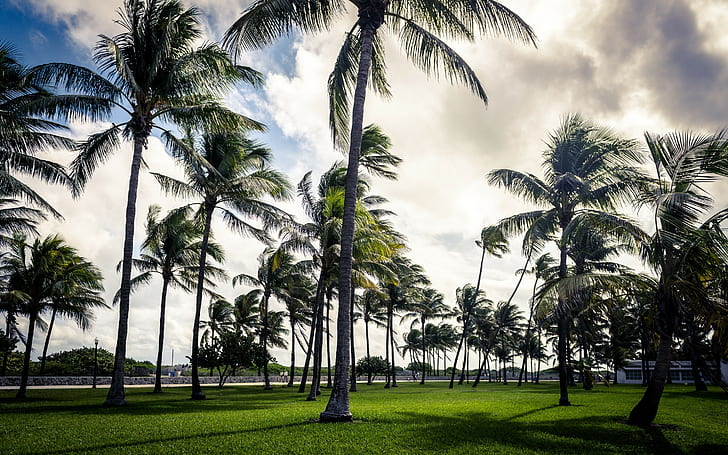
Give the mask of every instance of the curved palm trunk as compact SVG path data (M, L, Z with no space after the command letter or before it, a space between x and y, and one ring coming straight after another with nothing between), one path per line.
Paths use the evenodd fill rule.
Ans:
M165 277L163 280L162 292L160 308L159 329L158 349L156 366L155 377L155 383L153 393L162 393L161 379L162 369L162 362L164 343L165 322L166 312L166 302L169 279Z
M202 391L199 376L199 330L203 292L205 267L206 265L206 256L211 226L211 221L214 208L214 204L205 202L204 210L205 212L205 221L201 245L200 258L197 285L197 289L195 305L195 314L193 326L191 358L192 374L192 388L191 399L196 400L204 400L206 397Z
M339 279L339 306L337 320L337 342L334 385L327 407L320 417L322 421L352 421L349 404L348 378L349 354L349 307L352 303L350 297L354 228L354 219L358 178L358 171L362 137L363 118L367 84L372 59L373 41L376 30L383 21L383 10L380 23L362 23L360 55L356 87L354 92L350 143L345 189L344 213L341 234L341 245Z
M126 351L126 345L128 333L128 324L130 304L131 280L134 228L139 175L143 148L149 135L134 135L134 148L129 181L125 221L125 234L123 252L119 308L119 319L115 351L114 366L112 374L111 383L104 405L109 406L121 406L126 404L125 397L124 382Z
M461 372L460 377L458 382L458 386L463 384L465 380L466 368L466 364L468 356L468 344L467 339L465 339L464 344L464 355L462 361ZM453 371L456 367L456 363L453 363Z
M667 375L672 344L672 333L660 335L660 339L657 350L657 355L654 369L647 388L642 398L632 410L628 419L629 424L641 426L649 426L655 419L665 384Z
M45 340L44 345L39 372L39 375L43 375L44 373L48 348L57 313L57 308L54 307L52 313L51 319L49 325Z
M21 380L19 389L16 395L16 398L22 399L26 398L26 393L29 374L29 369L31 358L32 345L37 317L37 312L31 312L29 318L28 334L26 340L26 347L21 374Z

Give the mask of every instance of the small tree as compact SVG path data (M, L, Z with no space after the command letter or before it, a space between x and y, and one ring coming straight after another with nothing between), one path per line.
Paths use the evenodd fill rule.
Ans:
M359 376L367 374L368 375L385 374L390 368L390 364L385 359L380 356L370 356L368 357L364 357L359 360L356 365L356 371Z

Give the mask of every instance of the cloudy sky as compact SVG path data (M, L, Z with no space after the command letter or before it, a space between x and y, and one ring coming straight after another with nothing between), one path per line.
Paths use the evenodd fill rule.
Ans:
M390 199L389 207L398 214L393 224L408 237L411 258L425 268L435 286L453 305L455 288L476 280L479 253L474 244L482 227L528 208L511 196L486 184L485 173L503 167L538 173L545 139L567 113L579 112L587 118L610 127L626 137L641 138L645 131L661 133L682 129L711 132L728 125L728 35L723 32L728 16L728 5L722 0L581 0L503 0L504 4L519 14L538 34L538 48L526 47L497 38L483 38L474 43L452 43L478 74L491 100L487 108L465 89L424 77L402 55L395 40L387 40L388 70L394 98L382 101L372 94L367 100L365 123L377 123L392 139L395 153L404 159L397 182L375 181L374 191ZM255 92L242 88L228 99L230 106L266 123L270 130L259 137L274 150L277 166L296 184L309 169L317 176L342 155L332 150L327 123L326 80L351 17L329 33L311 37L294 36L280 41L268 49L243 56L244 62L266 74L265 89ZM27 65L59 60L92 66L91 55L97 34L115 34L115 11L122 0L1 0L0 5L0 39L18 46ZM128 144L98 170L81 198L74 200L63 190L34 183L66 218L43 225L43 233L58 233L104 270L108 298L118 289L119 278L114 267L121 257L123 216L131 148ZM128 355L141 360L155 358L160 287L156 283L132 296ZM92 344L97 336L101 346L113 351L116 336L117 310L99 311L94 327L85 334L66 321L56 325L50 351ZM189 354L194 298L174 293L170 296L165 362L169 362L173 348L176 362ZM227 232L221 224L214 225L216 236L226 249L229 273L254 273L262 245ZM523 265L515 243L513 255L486 261L484 288L494 301L506 299L516 281L514 271ZM217 40L248 3L240 0L199 0L191 3L203 10L203 26L208 39ZM140 239L147 206L157 202L170 209L180 203L162 196L151 176L141 178L136 239ZM152 140L145 157L151 171L180 174L158 140ZM81 137L96 130L100 125L73 125L73 134ZM722 208L728 203L728 186L723 182L715 186ZM244 290L222 285L221 292L231 299ZM525 284L516 301L525 309L529 286ZM301 213L296 201L286 206L291 212ZM285 364L288 354L277 350L277 359ZM66 162L71 157L56 155L55 160Z

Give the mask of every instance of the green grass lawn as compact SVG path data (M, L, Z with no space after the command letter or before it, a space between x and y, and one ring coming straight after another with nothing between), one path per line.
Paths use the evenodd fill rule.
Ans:
M621 385L606 388L600 385L588 392L575 388L570 390L573 407L555 407L558 397L557 384L523 386L482 384L476 389L462 385L450 391L444 383L424 385L405 383L396 389L384 390L381 385L359 385L360 391L352 394L352 408L356 421L349 424L321 424L314 421L326 405L327 389L317 402L304 402L305 396L280 386L269 392L257 386L229 386L221 390L206 388L207 401L189 401L189 388L168 388L161 396L150 393L151 389L127 389L127 407L115 409L102 407L106 389L29 390L27 402L16 402L11 391L0 391L0 454L118 453L193 454L227 453L234 454L418 454L427 453L476 455L498 453L531 454L657 454L680 453L693 454L728 453L728 394L718 390L697 394L688 386L668 385L656 422L661 426L645 430L620 423L642 394L642 387Z

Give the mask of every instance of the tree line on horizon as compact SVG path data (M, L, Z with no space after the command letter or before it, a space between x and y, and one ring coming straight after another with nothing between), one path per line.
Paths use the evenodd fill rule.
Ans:
M489 171L487 179L537 207L508 217L480 232L481 259L476 285L465 284L456 291L456 307L448 309L420 266L406 257L406 238L394 228L385 199L371 192L372 177L395 179L399 158L391 152L391 141L378 126L362 126L366 87L388 97L382 32L394 32L412 62L427 73L461 83L487 103L484 89L468 64L438 36L471 40L480 32L499 34L526 44L535 44L535 34L521 18L497 2L385 2L373 0L357 3L358 20L342 46L329 80L330 120L335 147L349 150L347 163L336 162L315 183L309 171L296 186L271 165L272 151L249 135L265 126L226 107L221 100L236 84L263 85L261 73L233 62L241 52L259 48L295 30L310 34L328 29L346 6L340 2L255 2L230 27L222 42L200 44L199 11L174 0L126 0L119 12L120 35L99 37L94 56L98 70L58 62L24 68L11 45L0 45L1 182L0 223L3 280L2 305L8 338L19 315L29 319L19 399L25 396L35 327L46 328L42 317L50 313L45 349L56 317L71 317L83 328L91 322L93 309L104 307L101 272L57 236L31 240L41 220L61 214L15 175L27 175L67 187L76 198L97 168L127 141L132 145L120 287L115 298L120 314L111 387L105 405L125 405L124 381L129 308L133 291L159 274L162 278L156 391L160 391L167 290L172 286L195 295L195 315L192 330L192 399L205 399L199 379L201 365L259 365L269 389L269 347L289 345L293 369L297 344L306 355L299 390L304 393L310 374L309 401L320 393L324 360L330 365L331 320L336 320L335 360L326 370L332 393L321 421L350 421L349 392L356 390L355 320L365 322L366 358L370 360L369 325L385 329L386 387L396 386L395 359L400 352L422 368L422 382L433 362L453 351L450 387L472 351L479 354L475 387L492 355L502 367L518 354L524 373L528 357L541 361L544 355L541 333L553 336L560 381L560 405L569 406L568 389L577 356L583 380L600 359L616 368L637 341L644 357L653 351L656 363L644 396L629 416L629 423L649 426L657 413L676 337L682 337L682 348L697 360L709 336L723 359L727 353L728 240L722 227L728 208L715 210L703 184L728 176L728 135L682 132L645 136L647 154L639 144L572 113L549 136L543 158L543 178L507 168ZM182 180L152 172L165 193L191 202L164 215L158 206L149 207L141 250L134 256L137 185L147 141L155 130L185 174ZM518 272L517 288L527 272L536 275L527 318L521 316L511 298L494 305L481 289L484 258L504 254L512 237L521 238L525 266ZM230 301L215 291L216 283L228 279L222 246L213 241L212 218L219 217L233 231L264 243L256 275L233 275L232 282L250 289ZM64 136L66 120L107 121L113 112L127 119L77 142ZM76 154L68 169L36 156L40 151L68 149ZM651 213L654 232L648 233L622 211L628 204ZM640 275L615 261L619 254L637 254L654 273ZM298 196L308 220L296 220L274 204ZM630 324L639 329L640 339L616 342L628 338ZM411 321L410 331L399 335L396 330L403 320ZM449 318L459 327L428 323ZM202 315L203 300L209 299L207 321ZM330 314L334 298L338 301L336 319ZM284 311L271 309L275 300ZM545 254L550 247L559 258Z

